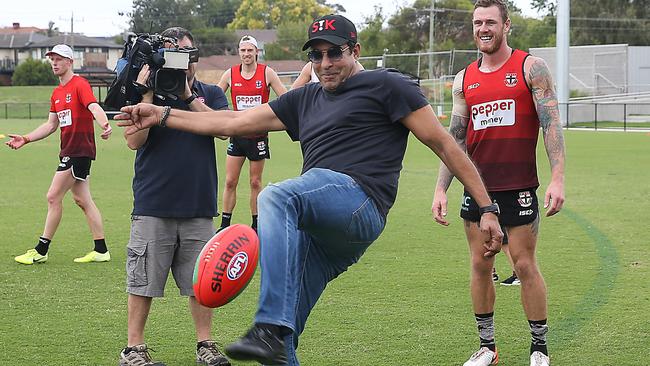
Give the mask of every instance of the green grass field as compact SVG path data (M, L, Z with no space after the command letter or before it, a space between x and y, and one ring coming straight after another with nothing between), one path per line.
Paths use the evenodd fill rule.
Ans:
M646 130L650 128L650 122L638 122L630 123L632 122L625 123L621 121L597 121L597 123L593 122L576 122L571 124L571 127L577 128L598 129L621 129L619 130L628 129L632 130L637 129L644 129Z
M104 218L107 241L114 260L108 263L79 265L71 260L91 249L91 238L81 211L66 197L63 221L52 244L48 263L25 267L14 262L13 257L33 247L43 227L46 210L45 195L57 164L58 140L57 135L15 151L0 146L0 320L0 365L116 365L118 354L126 340L125 247L128 240L132 199L133 152L127 149L118 130L109 141L98 141L98 158L92 169L92 192ZM549 289L549 347L554 365L639 365L650 343L650 262L648 218L650 190L650 136L644 133L622 133L567 131L566 207L558 216L543 219L537 255ZM445 228L434 223L429 212L439 161L413 138L405 159L397 202L389 216L387 228L358 263L330 285L314 309L298 351L303 365L461 365L478 345L468 288L469 275L468 252L458 212L462 187L455 181L450 192L451 227ZM185 297L180 297L172 280L168 281L167 297L154 301L146 332L147 342L155 351L154 358L170 365L194 365L194 332ZM518 288L498 286L496 312L497 339L502 366L527 365L530 334L520 303ZM259 276L234 302L215 311L214 338L223 345L233 341L249 327L255 311ZM273 133L271 142L273 159L267 163L264 182L277 181L299 174L301 159L299 148L282 133ZM43 120L0 120L0 133L27 133ZM249 223L247 184L242 184L233 222ZM548 180L548 164L540 145L541 197ZM504 255L497 256L497 269L503 277L510 271ZM223 173L225 142L218 141L218 159Z

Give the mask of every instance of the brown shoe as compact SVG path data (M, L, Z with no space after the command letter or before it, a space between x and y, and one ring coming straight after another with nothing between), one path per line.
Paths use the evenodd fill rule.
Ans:
M165 366L165 364L158 362L154 362L149 354L147 344L141 344L130 347L126 347L121 351L120 356L119 366Z

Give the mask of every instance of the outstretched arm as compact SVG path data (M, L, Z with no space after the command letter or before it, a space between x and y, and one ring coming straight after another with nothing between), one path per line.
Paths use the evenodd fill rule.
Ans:
M204 112L194 112L162 107L144 103L133 106L127 106L120 109L123 113L115 117L120 127L126 127L125 134L129 135L156 125L162 125L163 119L166 127L178 129L196 134L214 136L243 136L282 130L286 128L268 104L263 104L251 109L240 111L225 110ZM163 118L166 110L168 114L167 118Z
M565 199L564 187L565 149L557 98L551 74L543 59L535 57L530 57L526 60L527 78L532 90L532 94L542 130L546 152L549 160L551 171L551 180L546 190L543 208L547 208L546 216L552 216L561 210Z
M26 135L8 134L8 136L12 138L5 144L13 149L18 149L30 142L38 141L45 138L53 133L57 130L59 121L56 113L50 112L48 116L48 120L44 123Z

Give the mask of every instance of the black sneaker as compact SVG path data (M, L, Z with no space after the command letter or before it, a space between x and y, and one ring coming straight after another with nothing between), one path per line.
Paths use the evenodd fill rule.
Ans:
M497 273L495 268L493 266L492 274L493 282L497 282L499 281L499 277Z
M520 281L515 273L513 273L510 277L501 282L501 285L508 286L517 286L521 284Z
M286 364L287 360L286 352L284 342L281 338L269 329L255 324L246 334L236 342L225 347L225 351L226 355L233 359L237 360L256 361L265 365L281 365Z

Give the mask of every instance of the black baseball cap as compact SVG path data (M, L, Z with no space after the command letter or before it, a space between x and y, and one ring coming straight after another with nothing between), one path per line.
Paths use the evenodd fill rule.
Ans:
M320 40L326 41L336 45L342 45L350 42L356 44L357 42L357 33L355 25L350 20L343 16L331 14L319 18L313 21L308 30L308 36L309 40L305 43L302 49L303 51L308 49L313 41Z

